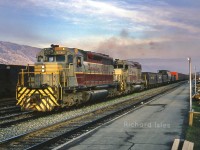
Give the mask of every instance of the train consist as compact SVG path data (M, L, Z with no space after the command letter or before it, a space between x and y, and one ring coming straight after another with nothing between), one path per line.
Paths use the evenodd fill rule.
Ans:
M19 79L16 90L16 94L17 104L24 110L42 111L44 112L53 110L57 108L73 106L74 105L78 105L85 102L94 100L107 98L129 93L146 88L154 87L176 81L180 79L176 74L172 74L168 71L161 70L159 73L147 73L149 72L142 73L141 65L137 62L114 59L107 55L79 49L75 48L59 47L59 45L51 45L51 47L42 49L37 56L37 61L34 66L34 71L22 70L19 74ZM186 76L180 80L186 79L188 77Z
M179 81L187 80L188 79L188 75L183 74L181 73L175 72L171 72L167 70L158 70L158 73L148 72L142 72L142 78L144 82L144 87L147 88L156 87L158 86L167 84L172 83Z

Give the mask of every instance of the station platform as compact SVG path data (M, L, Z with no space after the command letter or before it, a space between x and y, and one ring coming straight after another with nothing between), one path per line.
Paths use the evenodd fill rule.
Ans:
M80 138L73 141L69 145L64 144L56 148L62 150L68 149L73 150L95 150L97 149L102 150L106 149L135 150L167 150L171 149L172 144L175 138L180 139L184 139L184 130L187 125L187 121L189 105L189 85L184 84L171 92L155 100L148 104L144 104L144 106L124 116L104 125Z

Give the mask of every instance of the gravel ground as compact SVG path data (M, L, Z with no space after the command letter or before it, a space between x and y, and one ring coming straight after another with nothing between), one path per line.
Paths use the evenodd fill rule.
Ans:
M140 97L145 95L149 95L156 92L165 90L175 85L175 84L171 85L170 85L153 89L146 91L145 91L138 93L133 94L119 98L117 98L113 100L107 101L89 106L80 108L80 109L70 111L66 111L59 114L55 114L48 116L32 120L14 125L10 127L6 128L1 128L0 133L0 141L3 141L12 137L29 132L54 124L65 120L68 119L88 113L105 107L128 100L131 98L135 98Z

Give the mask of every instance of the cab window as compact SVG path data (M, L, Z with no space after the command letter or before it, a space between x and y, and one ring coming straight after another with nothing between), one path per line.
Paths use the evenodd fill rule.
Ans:
M73 63L73 55L68 55L68 64Z
M48 62L54 62L54 56L48 56Z
M82 66L81 61L81 57L77 57L77 67L81 67Z
M38 62L43 62L43 56L38 56Z
M119 64L118 67L119 68L124 68L124 66Z
M56 62L65 62L65 55L57 55L56 58Z
M114 68L120 68L120 69L124 67L125 66L118 64L117 66L115 63Z

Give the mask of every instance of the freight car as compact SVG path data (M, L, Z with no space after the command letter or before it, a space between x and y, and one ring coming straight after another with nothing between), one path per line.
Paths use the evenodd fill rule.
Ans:
M163 84L163 75L161 73L157 73L157 85L159 86Z
M167 70L159 70L158 73L148 72L142 72L142 78L145 84L144 84L146 89L154 87L158 87L158 86L167 84L176 82L186 80L188 79L188 75L183 74L181 73L175 72L171 72Z
M188 75L182 74L183 73L174 72L170 72L173 77L174 75L175 81L182 81L188 79Z
M172 77L170 71L166 70L158 70L158 73L162 74L163 84L171 83L172 79Z
M1 98L6 97L11 97L15 96L16 92L16 87L18 80L18 73L22 70L20 69L25 69L26 67L27 66L13 65L0 64L0 86L1 84L0 89L0 96ZM30 69L33 69L33 67L30 67Z
M145 88L149 88L156 87L158 85L158 81L157 80L158 74L157 73L149 72L142 72L142 78L145 82Z

